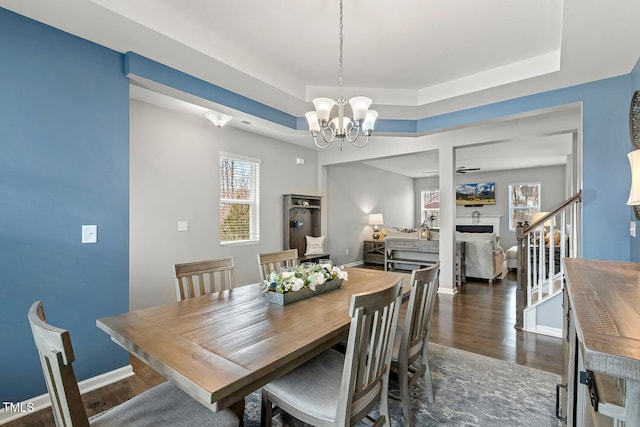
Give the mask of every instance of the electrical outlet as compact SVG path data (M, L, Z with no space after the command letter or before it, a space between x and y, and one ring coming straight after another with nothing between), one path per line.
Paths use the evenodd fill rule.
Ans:
M345 255L349 255L349 249L346 249L345 251Z

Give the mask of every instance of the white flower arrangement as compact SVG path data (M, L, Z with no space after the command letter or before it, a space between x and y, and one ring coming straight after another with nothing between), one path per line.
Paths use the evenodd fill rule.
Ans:
M306 263L294 267L289 270L280 272L272 272L263 283L263 292L275 292L283 294L290 292L296 292L304 288L308 288L315 291L316 286L324 284L326 281L339 279L348 280L348 273L337 266L333 266L330 264L312 264Z

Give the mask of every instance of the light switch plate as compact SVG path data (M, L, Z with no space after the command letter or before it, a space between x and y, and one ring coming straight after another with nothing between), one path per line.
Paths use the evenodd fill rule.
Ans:
M97 225L82 225L82 243L97 243Z
M636 237L636 223L635 221L631 221L630 223L630 227L629 232L630 230L630 236L635 237Z
M177 224L177 230L180 231L188 231L188 221L178 221Z

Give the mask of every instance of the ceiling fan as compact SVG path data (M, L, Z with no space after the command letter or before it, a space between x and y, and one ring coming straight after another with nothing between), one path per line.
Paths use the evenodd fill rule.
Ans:
M462 173L462 174L466 173L470 171L476 171L481 169L479 168L468 168L464 166L461 166L456 169L456 173Z

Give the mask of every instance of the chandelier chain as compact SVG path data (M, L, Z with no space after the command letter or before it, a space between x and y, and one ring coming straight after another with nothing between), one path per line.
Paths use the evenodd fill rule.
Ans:
M355 147L362 148L367 144L372 133L374 123L378 115L376 111L368 109L372 102L370 98L363 96L354 96L347 102L344 98L343 69L344 34L343 17L343 0L339 0L339 81L339 99L321 98L314 98L313 103L316 110L305 113L311 134L317 147L322 149L330 146L335 139L339 139L342 150L345 139ZM331 117L334 107L337 107L337 114ZM364 135L363 142L357 142L360 135ZM345 112L351 110L351 115L346 115ZM318 141L318 136L322 136L322 141Z
M343 92L343 4L342 0L340 0L339 17L339 76L340 96L340 100L344 99Z

